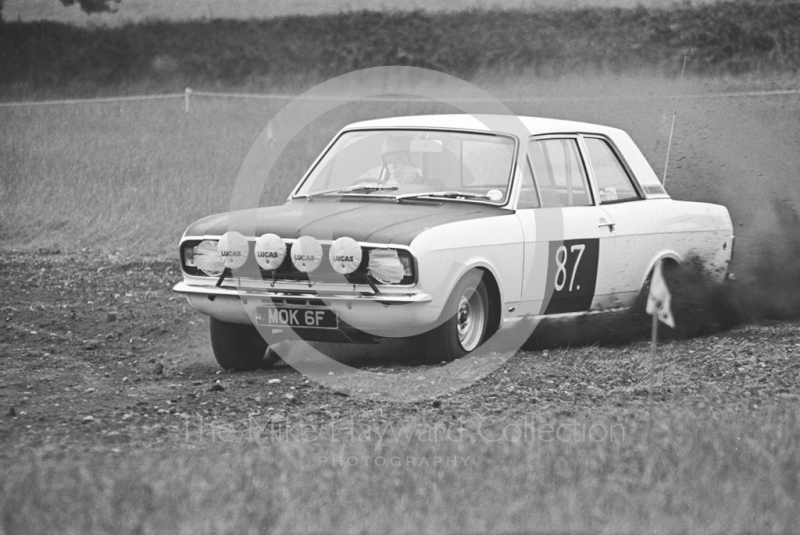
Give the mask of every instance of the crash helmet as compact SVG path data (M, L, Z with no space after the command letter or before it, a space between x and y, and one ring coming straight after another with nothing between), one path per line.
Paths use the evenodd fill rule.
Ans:
M409 164L412 162L410 148L410 138L406 136L389 136L383 142L381 150L381 157L385 160L387 156L394 154L404 154L407 156Z

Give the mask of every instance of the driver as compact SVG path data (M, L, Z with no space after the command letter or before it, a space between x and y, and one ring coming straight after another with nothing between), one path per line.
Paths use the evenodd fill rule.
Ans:
M384 142L382 146L381 153L384 165L386 169L386 185L393 186L407 184L425 184L426 182L418 170L413 165L410 150L410 138L403 136L389 136Z

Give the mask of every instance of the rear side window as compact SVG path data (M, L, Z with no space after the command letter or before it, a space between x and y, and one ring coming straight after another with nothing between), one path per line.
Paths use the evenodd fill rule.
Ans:
M533 170L534 179L538 185L541 196L541 203L543 207L581 206L589 206L593 204L587 178L580 155L576 139L571 138L557 139L534 140L529 145L529 154Z
M597 183L599 198L601 204L640 198L627 172L608 143L604 139L586 137L585 142L590 162Z

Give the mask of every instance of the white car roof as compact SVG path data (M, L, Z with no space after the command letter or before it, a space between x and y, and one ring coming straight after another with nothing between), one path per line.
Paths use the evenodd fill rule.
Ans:
M495 122L491 119L502 119L506 116L496 115L443 114L441 115L431 115L409 116L386 118L363 121L351 124L346 128L385 128L389 127L424 128L447 128L486 131L492 130L482 121ZM516 116L531 135L584 132L604 134L613 136L623 132L616 128L588 123L536 117Z

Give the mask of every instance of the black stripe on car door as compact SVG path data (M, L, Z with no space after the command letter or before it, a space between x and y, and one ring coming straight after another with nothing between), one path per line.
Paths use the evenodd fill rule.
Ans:
M546 294L551 296L545 311L545 315L554 314L589 311L594 296L597 276L599 255L599 239L580 239L549 242L549 253Z

